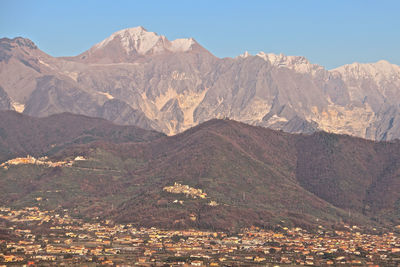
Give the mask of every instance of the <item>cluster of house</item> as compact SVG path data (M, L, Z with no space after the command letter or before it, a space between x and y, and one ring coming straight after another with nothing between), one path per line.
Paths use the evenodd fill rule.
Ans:
M85 160L85 158L81 156L77 156L74 160L53 162L49 160L47 156L42 157L38 158L32 157L34 156L27 155L27 157L19 157L12 159L9 160L1 164L0 163L0 168L8 169L10 166L15 165L28 164L37 165L41 165L49 167L57 167L72 166L75 160L76 161Z
M339 265L363 266L370 265L398 266L400 262L400 231L377 234L365 232L357 227L346 226L345 230L337 231L320 228L317 232L312 233L300 228L278 227L274 230L265 230L255 227L244 229L236 233L195 230L167 230L155 228L143 228L128 224L116 224L110 221L98 221L88 222L68 216L68 210L50 211L43 211L36 207L25 208L17 210L3 207L0 211L0 232L5 239L0 239L0 265L9 263L38 265L43 264L83 264L91 262L102 264L123 265L136 263L142 266L180 265L206 266L247 265L258 264Z
M189 197L196 198L200 198L205 199L207 196L207 194L200 189L198 189L191 187L188 185L183 185L179 183L175 182L174 185L171 186L167 186L163 188L164 191L175 194L184 194Z

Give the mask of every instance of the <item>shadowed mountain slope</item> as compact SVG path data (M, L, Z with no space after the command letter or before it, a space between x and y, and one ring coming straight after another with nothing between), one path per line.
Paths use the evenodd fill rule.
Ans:
M99 118L91 118L86 116L67 113L58 114L43 118L36 118L21 114L14 111L0 111L0 157L1 161L18 156L25 156L29 154L33 156L38 156L46 154L52 154L66 147L76 144L84 144L100 140L117 143L124 142L139 142L153 140L164 135L154 131L145 130L134 126L120 126Z

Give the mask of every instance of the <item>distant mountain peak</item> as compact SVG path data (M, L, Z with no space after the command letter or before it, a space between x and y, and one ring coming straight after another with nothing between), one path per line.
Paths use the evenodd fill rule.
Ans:
M169 47L169 50L173 52L184 52L189 51L194 47L192 46L198 43L192 38L183 38L181 39L177 39L171 42L171 47Z
M112 34L112 35L96 45L91 49L95 50L100 49L107 46L111 42L119 38L120 43L127 53L129 53L134 50L141 54L145 54L149 50L154 47L161 38L156 34L154 32L150 32L146 31L142 26L121 30Z
M390 63L389 61L385 60L378 60L380 61L369 63L362 63L356 62L349 64L344 65L337 68L334 70L347 69L366 68L385 69L396 69L400 66Z
M280 54L267 53L260 51L256 56L263 58L266 61L270 62L272 66L278 67L282 67L292 69L296 71L296 72L305 73L312 73L312 72L317 70L324 69L321 65L313 64L308 61L306 57L302 56L288 56L284 54L280 53Z
M161 35L157 35L156 33L147 31L143 26L139 26L132 28L124 29L114 33L109 37L94 46L91 50L94 51L105 47L112 42L118 40L120 44L127 54L135 54L144 55L150 53L155 54L163 52L186 52L191 50L193 46L198 43L192 38L177 39L173 41L169 41L165 36Z
M279 54L267 53L261 51L256 55L267 60L271 62L271 64L276 65L281 65L286 64L284 65L303 64L310 64L310 63L305 57L301 56L288 56L282 53Z
M246 58L251 56L251 54L247 51L244 52L244 53L238 56L238 58Z
M158 35L157 33L148 31L142 26L124 29L114 33L102 41L93 46L92 48L78 56L77 59L81 61L93 63L113 63L132 62L144 56L148 56L172 53L200 52L205 53L210 53L202 47L192 38L184 38L171 41L162 35Z
M12 46L16 46L25 47L32 49L38 49L34 42L29 39L21 37L16 37L12 39L6 38L4 38L0 39L0 44L2 44L6 43Z
M351 76L357 78L371 78L378 82L385 79L399 79L400 75L400 66L391 63L385 60L380 60L374 63L362 63L354 62L354 63L341 66L333 70L338 72L345 76Z

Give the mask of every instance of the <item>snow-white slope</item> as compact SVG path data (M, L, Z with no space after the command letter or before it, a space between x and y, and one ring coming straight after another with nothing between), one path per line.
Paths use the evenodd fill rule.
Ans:
M120 44L125 50L127 54L134 52L139 54L144 55L150 52L155 53L160 53L165 51L176 52L185 52L191 50L195 42L193 38L183 39L177 39L173 41L169 41L165 36L160 36L153 32L150 32L140 26L138 27L125 29L117 32L113 34L109 37L94 46L91 50L93 51L101 49L107 46L111 42L116 39L119 39Z

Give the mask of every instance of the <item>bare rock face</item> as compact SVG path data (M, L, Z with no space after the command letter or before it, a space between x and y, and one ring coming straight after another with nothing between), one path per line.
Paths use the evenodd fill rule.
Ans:
M366 137L379 140L389 140L399 138L400 122L400 67L383 60L373 64L360 64L356 63L340 67L335 70L341 74L345 83L347 84L351 101L359 105L367 106L373 113L374 119L366 129Z
M53 76L44 76L37 79L37 87L32 93L26 104L24 112L29 115L33 115L42 117L51 114L61 113L67 111L78 114L85 114L91 116L96 116L96 110L95 108L96 102L92 95L82 90L69 80L63 80Z
M133 109L131 106L121 100L117 99L110 99L105 102L99 109L97 114L101 117L114 122L120 125L140 125L144 129L150 130L158 128L157 124L147 118L142 111Z
M36 86L36 78L37 78L49 72L49 68L41 63L41 59L47 57L46 53L41 52L31 40L20 38L9 39L7 38L0 39L0 84L14 102L25 103Z
M0 110L11 110L12 108L11 101L7 94L1 86L0 89Z
M329 71L318 65L312 64L304 57L269 54L261 52L253 56L247 53L235 58L218 59L191 38L171 41L164 36L137 27L119 31L94 46L87 51L75 57L54 58L41 51L29 40L21 38L0 40L0 85L18 109L29 115L44 116L65 111L106 118L120 124L133 124L148 129L156 129L170 135L178 133L210 119L226 117L251 124L298 133L307 133L320 130L378 140L392 140L400 137L400 67L385 61L368 64L351 64Z

